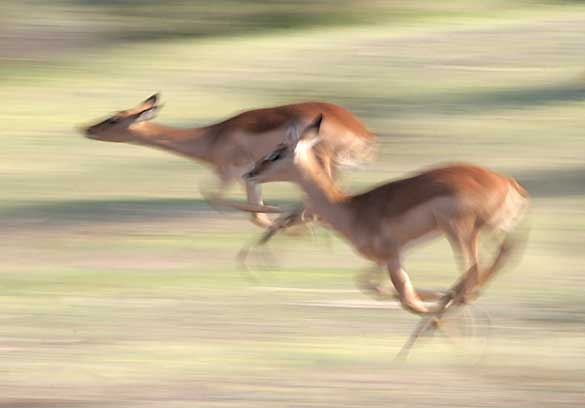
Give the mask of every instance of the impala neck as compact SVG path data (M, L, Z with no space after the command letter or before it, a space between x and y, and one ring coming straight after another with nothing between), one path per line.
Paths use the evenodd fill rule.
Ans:
M194 159L210 162L212 159L213 134L208 127L198 128L189 128L185 129L169 127L150 122L142 122L135 125L130 128L136 143L148 146L160 148L169 151Z
M315 212L335 229L348 237L352 222L351 215L347 202L351 197L340 190L322 168L312 152L308 152L301 157L296 158L298 169L300 173L299 184L308 196L311 205L311 209Z

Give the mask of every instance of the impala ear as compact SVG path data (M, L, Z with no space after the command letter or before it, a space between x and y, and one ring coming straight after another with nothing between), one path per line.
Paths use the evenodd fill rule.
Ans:
M159 101L160 97L160 93L156 93L154 94L142 102L142 105L150 107L154 107Z
M304 139L316 138L312 131L314 131L318 136L323 119L323 115L319 114L312 122L305 126L297 121L290 124L287 133L287 137L286 137L288 144L293 145Z
M300 155L305 154L317 144L321 141L321 137L319 136L319 132L323 119L323 115L319 114L310 124L305 127L295 148L295 154Z
M161 107L161 105L158 105L144 110L132 116L132 119L133 123L137 123L147 121L153 119L157 114Z
M320 130L320 129L323 119L323 114L321 113L304 129L302 137L306 137L311 133L309 132L313 130L318 134Z
M287 128L286 133L285 141L287 145L293 146L298 142L302 135L302 130L297 121L293 121L293 122L289 124Z

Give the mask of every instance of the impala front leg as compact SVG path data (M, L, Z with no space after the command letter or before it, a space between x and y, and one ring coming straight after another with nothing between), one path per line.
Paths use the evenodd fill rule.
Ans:
M237 259L244 270L247 270L246 264L246 260L251 250L258 248L264 245L277 233L290 227L290 226L299 224L303 222L302 217L303 208L291 213L280 216L268 227L266 229L259 239L253 242L253 243L242 248L237 255ZM254 277L254 280L259 280Z
M232 184L233 183L233 179L225 177L220 177L220 181L215 189L208 189L205 187L200 187L200 191L203 198L207 201L210 206L216 209L219 209L225 206L224 201L224 197L225 193Z
M356 274L355 277L356 286L366 294L371 296L378 300L396 300L400 301L400 297L396 290L390 287L388 283L384 278L386 276L379 266L376 265ZM443 291L441 291L426 289L422 289L416 289L416 293L421 300L425 302L430 301L436 302L442 299L447 294Z
M247 203L254 205L263 206L263 201L261 195L261 186L252 182L246 182ZM271 219L264 213L259 213L255 212L251 214L251 219L253 223L263 228L271 227L272 223Z
M388 270L392 283L398 294L400 302L405 309L416 314L426 314L435 311L426 307L418 294L415 290L407 273L402 267L398 258L396 258L387 263Z

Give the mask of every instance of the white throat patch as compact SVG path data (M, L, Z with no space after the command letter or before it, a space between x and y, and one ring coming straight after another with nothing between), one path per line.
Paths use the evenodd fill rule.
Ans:
M308 140L300 140L297 144L295 148L295 157L305 157L308 153L315 145L321 141L321 137L315 137Z

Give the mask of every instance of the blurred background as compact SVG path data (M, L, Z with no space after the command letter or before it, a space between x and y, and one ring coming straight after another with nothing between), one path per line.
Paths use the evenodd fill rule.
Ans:
M384 406L555 407L585 406L585 252L585 3L580 1L391 1L363 0L259 1L2 0L0 7L0 232L0 407L380 407ZM135 146L87 141L74 128L135 104L160 90L165 105L157 121L175 126L202 126L247 109L315 99L337 103L355 112L381 138L379 158L374 164L345 176L342 184L352 192L438 162L467 160L519 178L534 197L530 241L520 266L500 276L477 304L493 320L488 343L481 328L472 342L453 347L442 337L420 341L406 365L395 365L392 359L418 320L391 302L375 302L354 289L354 272L368 265L343 242L322 228L313 235L279 236L270 244L279 264L263 268L261 284L251 284L241 274L233 260L240 247L261 232L242 213L213 211L201 198L198 187L214 178L204 166L166 153ZM448 243L441 240L412 251L405 263L418 287L447 287L458 274ZM299 201L299 191L283 183L265 186L267 201ZM230 196L243 197L236 188Z

